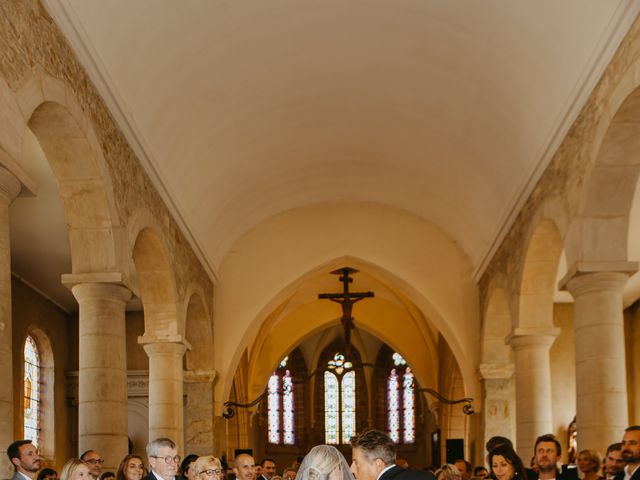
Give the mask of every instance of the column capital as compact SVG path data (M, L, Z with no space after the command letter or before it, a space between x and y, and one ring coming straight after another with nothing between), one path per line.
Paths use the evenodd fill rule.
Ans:
M159 354L172 354L183 355L191 346L188 341L178 334L172 335L159 335L155 336L151 335L138 336L138 344L142 345L145 351L149 357Z
M117 300L126 303L131 297L132 293L128 288L119 284L111 283L77 283L72 286L71 290L78 303L81 303L85 301L108 300Z
M592 278L597 280L587 280L586 283L591 283L606 282L592 289L587 287L586 291L593 290L601 290L622 289L628 277L638 271L639 266L638 262L632 261L605 261L601 262L575 262L558 284L559 290L567 290L574 295L574 290L582 292L585 281L576 281L585 278ZM623 282L622 287L619 287L619 282Z
M626 272L616 271L607 271L584 273L575 275L566 281L564 288L570 292L574 298L590 293L605 292L611 292L621 294L632 272L631 270Z
M556 327L538 328L527 328L517 327L505 338L505 344L510 344L515 351L519 350L520 348L533 347L550 347L553 342L560 332L560 329Z
M217 370L184 370L184 381L188 383L214 383L217 378Z
M490 380L494 379L498 380L506 380L510 379L513 375L515 370L515 365L511 363L507 364L485 364L479 364L478 372L483 380Z
M12 173L4 167L0 166L0 198L4 199L7 204L11 204L15 198L19 195L22 189L22 185L18 178Z

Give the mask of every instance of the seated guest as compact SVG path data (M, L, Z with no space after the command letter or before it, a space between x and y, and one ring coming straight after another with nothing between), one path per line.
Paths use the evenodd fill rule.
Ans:
M148 460L151 470L149 474L146 478L149 480L175 480L181 459L178 453L177 446L171 439L162 437L149 442L146 448Z
M116 480L141 480L145 474L144 463L141 457L135 454L131 454L124 457L119 466L116 473Z
M110 480L115 479L115 474L112 472L106 471L108 472L104 472L100 475L99 480Z
M584 474L584 480L598 480L599 476L598 475L602 461L600 454L594 450L586 449L579 452L577 460L579 470Z
M37 480L58 480L58 476L56 471L50 468L44 468L38 473L37 478Z
M527 480L527 478L522 461L512 448L505 444L502 444L490 451L488 459L491 477L497 480L509 480L518 479Z
M461 476L460 472L455 465L451 464L443 464L435 473L436 480L461 480Z
M35 479L38 471L42 466L42 459L35 445L33 445L31 440L18 440L10 444L7 450L7 454L11 463L14 465L15 473L12 480L31 480Z
M60 480L91 480L92 478L90 466L82 460L78 459L71 459L66 462L61 471L60 476Z

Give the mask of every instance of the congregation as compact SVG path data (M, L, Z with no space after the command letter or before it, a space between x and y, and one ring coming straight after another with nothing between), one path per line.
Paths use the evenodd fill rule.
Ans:
M467 460L459 459L451 464L447 463L438 468L428 467L421 470L411 470L405 459L397 458L395 443L387 434L377 430L369 430L351 437L352 461L350 466L341 452L331 445L319 445L312 448L307 455L282 470L282 475L278 475L276 461L266 457L257 466L254 459L249 453L240 453L232 460L232 466L212 455L179 457L177 444L169 438L157 438L146 446L147 469L141 455L129 454L123 458L116 472L102 472L103 460L98 451L90 450L66 462L59 474L51 468L44 468L43 460L32 440L17 440L7 447L7 454L16 472L11 480L105 480L111 478L118 480L486 480L640 480L640 424L626 428L621 442L609 445L603 460L599 452L587 448L579 452L576 465L559 465L561 443L551 434L542 435L536 439L530 466L526 468L509 438L494 436L486 444L488 469L483 464L473 468Z

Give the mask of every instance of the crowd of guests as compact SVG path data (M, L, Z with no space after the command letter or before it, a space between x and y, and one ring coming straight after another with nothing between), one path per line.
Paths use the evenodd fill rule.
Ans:
M132 480L490 480L640 480L640 425L626 428L621 442L610 445L603 459L598 452L588 449L579 452L576 465L560 465L561 443L552 434L542 435L536 439L533 455L528 469L515 451L511 441L504 437L493 437L486 444L488 469L483 464L474 468L464 458L436 469L410 470L405 459L396 458L396 446L387 434L376 430L370 430L351 438L352 464L348 464L342 453L333 446L321 445L312 448L308 454L287 467L278 476L275 460L264 458L257 466L251 454L240 454L235 457L232 467L213 455L189 455L183 459L179 456L176 444L169 438L158 438L147 445L146 452L147 468L141 455L130 454L123 458L116 472L102 472L103 460L97 451L90 450L66 462L59 474L50 468L42 468L42 460L35 445L29 440L19 440L8 446L7 453L16 470L12 480Z

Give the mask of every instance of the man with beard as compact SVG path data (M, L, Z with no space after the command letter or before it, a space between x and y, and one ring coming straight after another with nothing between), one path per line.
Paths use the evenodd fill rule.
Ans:
M623 470L616 475L615 480L640 480L640 451L640 425L635 425L627 428L624 434L622 444L622 458L626 464Z
M545 434L536 439L534 450L534 459L538 472L532 469L526 469L527 476L528 480L578 480L577 472L577 468L567 468L563 465L562 470L558 470L558 462L561 455L561 446L559 442L553 434Z
M15 473L12 480L34 480L38 471L42 466L42 459L39 454L37 448L33 445L31 440L19 440L12 443L7 449L7 454L11 463L14 465Z

